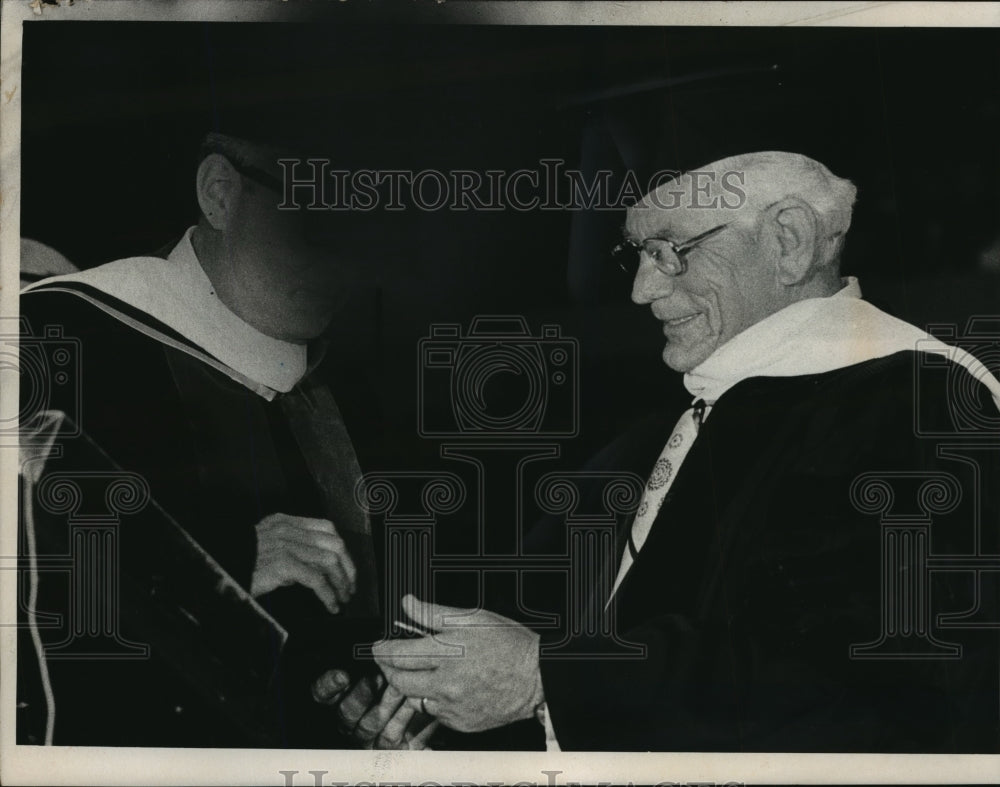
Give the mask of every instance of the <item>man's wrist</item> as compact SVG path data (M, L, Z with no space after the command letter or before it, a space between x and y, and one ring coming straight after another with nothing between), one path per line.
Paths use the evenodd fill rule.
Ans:
M537 721L544 727L546 727L547 711L547 703L543 700L535 706L534 714Z
M536 634L535 639L532 678L533 685L532 694L529 706L535 718L544 724L545 704L544 690L541 677L540 662L540 637Z

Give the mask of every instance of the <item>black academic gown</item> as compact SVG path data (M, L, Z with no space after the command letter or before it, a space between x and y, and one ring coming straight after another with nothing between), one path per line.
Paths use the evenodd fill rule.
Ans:
M904 352L828 373L790 378L753 378L742 381L720 397L683 464L644 545L606 613L603 596L589 601L598 619L612 613L619 640L645 647L645 658L619 660L623 647L606 637L578 637L552 650L567 634L566 629L543 632L541 667L545 696L560 746L565 750L996 752L1000 744L997 571L977 577L969 569L932 574L931 614L979 609L971 628L930 628L939 640L963 645L962 658L863 658L850 647L878 640L883 629L883 531L878 514L861 510L880 501L878 489L852 501L852 482L863 473L879 472L896 495L890 514L920 518L919 485L926 473L949 473L962 488L954 511L932 515L930 552L938 556L974 554L973 524L977 508L982 526L980 553L998 554L997 447L973 451L963 463L938 455L940 445L983 442L984 434L969 423L957 423L948 407L966 370L922 364L920 354ZM648 419L596 457L590 468L631 471L645 479L668 438L679 412ZM985 388L973 382L960 392L968 407L993 407ZM558 523L542 524L531 537L534 544L558 545ZM626 541L621 531L614 565L604 566L606 588L611 586ZM544 599L533 598L528 605L544 610ZM911 641L905 653L923 650Z
M336 407L326 388L309 376L291 392L269 401L194 357L147 337L73 294L37 292L21 296L22 313L38 336L47 325L59 325L63 336L79 340L79 397L72 386L52 386L46 408L66 411L118 467L141 474L148 482L152 499L179 524L244 588L249 588L256 555L255 524L272 512L332 519L345 539L359 569L358 594L340 618L332 618L308 589L297 587L279 589L259 601L291 633L272 697L273 735L254 739L221 716L212 697L195 690L167 657L155 650L146 661L53 661L49 666L57 702L56 744L187 746L344 746L350 742L338 737L331 719L321 716L308 695L308 680L322 670L338 664L357 671L349 662L351 647L371 630L377 608L373 545L361 526L349 533L344 522L364 519L353 502L353 484L360 473L351 446L323 440L324 421ZM22 742L37 741L40 702L33 682L36 657L22 636L20 655L23 699L31 699L17 731ZM130 554L125 547L120 558L128 565ZM27 397L31 387L26 380L21 392Z

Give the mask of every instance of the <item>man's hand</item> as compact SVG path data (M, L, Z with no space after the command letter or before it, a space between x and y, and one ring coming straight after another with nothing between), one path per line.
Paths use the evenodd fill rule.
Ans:
M313 698L321 704L336 705L342 726L366 748L383 749L425 749L438 723L404 703L404 697L391 686L387 686L382 675L362 678L348 691L350 684L349 676L342 670L330 670L315 681L312 688ZM376 700L380 691L382 696Z
M311 588L330 612L336 614L355 592L356 570L345 545L331 521L276 513L266 517L257 524L257 558L251 584L251 596L260 596L282 586L300 584Z
M543 697L538 658L538 635L514 621L488 611L459 609L420 602L413 595L403 598L404 612L424 629L437 632L430 637L381 641L374 646L374 655L392 689L406 696L406 704L414 709L423 709L451 728L465 732L482 731L531 717Z

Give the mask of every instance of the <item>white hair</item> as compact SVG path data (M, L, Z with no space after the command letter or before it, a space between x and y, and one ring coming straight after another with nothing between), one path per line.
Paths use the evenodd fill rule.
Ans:
M741 154L716 161L688 171L662 184L642 200L636 207L679 207L706 206L705 197L710 205L722 205L736 212L734 218L752 220L774 203L792 197L800 199L812 208L819 225L817 242L826 247L825 257L828 262L839 257L846 233L850 226L857 189L850 181L836 176L823 164L802 154L780 151L765 151ZM690 187L677 192L676 186L691 180ZM734 202L733 197L738 193L741 197Z
M755 212L760 212L780 200L795 197L808 204L816 215L819 226L818 242L828 244L827 261L839 258L851 220L857 189L851 181L834 175L825 165L802 154L782 151L765 151L735 155L706 165L698 170L714 172L720 177L727 172L740 173L748 207Z
M743 173L744 187L750 205L761 210L782 199L793 197L800 199L812 207L820 220L825 236L844 235L849 230L857 189L851 181L835 176L825 165L802 154L780 151L766 151L738 155L715 162L699 169L720 172L729 171Z

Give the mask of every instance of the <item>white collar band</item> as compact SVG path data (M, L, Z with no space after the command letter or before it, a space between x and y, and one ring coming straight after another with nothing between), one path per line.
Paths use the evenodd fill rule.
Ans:
M122 301L168 326L208 354L250 381L273 391L288 392L303 377L307 369L307 346L269 337L248 324L222 303L198 260L191 242L192 226L166 259L151 257L136 257L116 261L82 272L49 278L23 290L50 289L61 284L82 284ZM109 313L118 316L112 309L104 308Z

